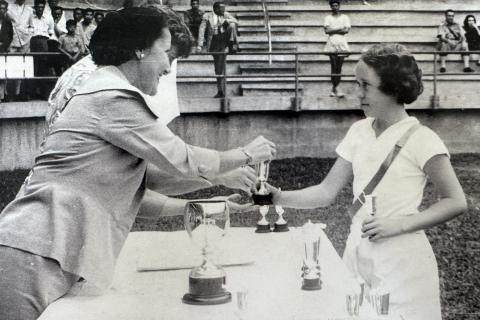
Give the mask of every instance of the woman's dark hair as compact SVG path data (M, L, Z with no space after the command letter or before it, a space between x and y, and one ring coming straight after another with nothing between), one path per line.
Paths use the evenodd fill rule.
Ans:
M165 28L167 28L167 18L164 13L154 8L141 8L133 7L109 13L97 28L92 36L89 47L91 51L93 61L98 65L111 65L118 66L130 60L135 57L135 50L143 50L152 46L153 42L162 36Z
M339 4L340 6L341 4L340 0L329 0L329 4L330 6L335 3Z
M422 72L419 68L414 57L408 51L405 46L398 44L376 44L363 53L360 59L375 70L381 81L380 90L385 94L396 97L398 103L404 103L408 104L414 102L423 91Z
M466 16L464 20L463 25L464 30L469 30L470 28L469 23L468 25L468 20L469 18L473 18L476 25L476 19L474 15L469 14L469 15Z

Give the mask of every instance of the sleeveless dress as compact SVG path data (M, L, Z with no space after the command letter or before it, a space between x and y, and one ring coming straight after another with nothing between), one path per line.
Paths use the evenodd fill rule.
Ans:
M333 34L334 35L329 35L324 49L325 52L349 52L350 50L347 39L347 35ZM330 15L326 16L324 24L324 27L339 28L351 28L351 24L349 19L347 15L341 14L336 16Z
M343 260L356 278L364 279L367 291L373 289L390 293L390 310L392 314L398 314L409 320L436 320L441 318L438 269L434 253L424 232L418 231L371 242L368 238L361 238L361 228L363 220L367 217L367 213L362 207L353 218L344 254ZM427 178L423 170L425 163L435 155L444 154L449 155L447 149L439 137L431 130L426 127L420 127L409 139L372 194L377 196L377 216L394 218L406 215L420 214L418 208L421 203ZM409 117L389 127L377 138L372 127L373 118L367 118L354 123L336 150L339 156L352 163L354 177L353 190L355 197L359 195L398 140L410 127L419 121L413 117Z

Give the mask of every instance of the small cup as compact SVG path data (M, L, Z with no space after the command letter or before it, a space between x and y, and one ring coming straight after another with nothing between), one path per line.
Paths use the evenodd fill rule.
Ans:
M372 306L372 308L376 311L377 315L388 315L389 311L389 293L377 293L379 294L374 294L370 295L370 302Z
M245 319L247 310L248 302L248 290L243 288L235 292L237 293L236 294L237 306L238 314L238 318L241 320Z
M358 316L359 314L360 300L360 294L358 293L355 293L351 294L346 294L346 309L349 315L352 316Z

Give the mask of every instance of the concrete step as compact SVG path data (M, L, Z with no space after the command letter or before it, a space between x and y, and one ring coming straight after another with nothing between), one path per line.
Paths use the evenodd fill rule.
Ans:
M290 96L295 93L295 84L283 83L278 84L276 83L270 83L266 84L244 84L240 85L240 94L243 96L264 96L269 95L284 96ZM300 95L303 89L299 86L299 91Z
M240 42L239 46L241 50L246 52L263 51L268 51L268 44L266 39L262 42L248 43L244 42ZM293 43L272 43L272 51L292 52L296 50L297 46Z
M260 63L258 64L254 64L240 65L239 69L240 69L241 74L269 74L290 73L295 73L295 64L291 63L282 63L268 64Z
M250 11L246 12L242 12L236 13L236 17L241 21L246 20L258 20L258 19L262 20L264 19L264 15L263 11ZM269 16L271 20L284 19L289 19L292 15L288 12L270 12Z
M238 30L242 36L245 35L249 35L266 34L267 30L263 25L261 26L239 26ZM293 27L278 27L276 26L271 28L271 31L272 35L291 35L295 32L295 28Z
M232 5L261 5L262 1L260 0L231 0L228 2ZM281 4L285 5L288 4L288 0L266 0L267 5L276 4Z
M382 26L353 26L346 38L353 40L360 39L367 39L376 38L378 42L387 41L400 41L408 39L410 41L435 41L437 33L437 26L422 27ZM327 38L323 26L298 26L294 27L272 27L272 32L273 38L278 40L295 41L301 42L323 39ZM240 41L244 36L247 42L251 37L262 37L266 32L266 28L261 26L253 27L241 27L241 30L248 30L248 32L241 32ZM288 33L284 32L274 32L280 28L288 28Z

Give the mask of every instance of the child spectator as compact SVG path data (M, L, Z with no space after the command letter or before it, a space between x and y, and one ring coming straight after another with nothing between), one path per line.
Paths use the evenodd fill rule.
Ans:
M66 56L66 64L65 62L67 68L74 64L74 63L78 61L81 56L83 48L83 43L80 37L75 32L77 25L76 21L70 18L66 23L68 33L61 36L59 40L60 45L59 50L61 52Z
M449 9L445 11L445 21L439 26L438 31L438 41L437 50L441 52L450 51L456 51L461 52L462 57L464 65L463 72L473 72L474 70L469 67L469 54L462 52L467 50L467 44L462 30L459 24L454 21L455 14L453 10ZM446 59L447 53L440 53L440 59L441 65L440 72L442 73L446 72Z
M466 40L468 45L468 51L480 51L480 31L478 25L477 27L476 19L474 15L467 15L464 21L464 26L463 26L465 33ZM478 53L471 56L477 60L477 65L480 65L480 59Z
M191 9L185 11L184 19L186 24L191 32L193 36L196 40L198 40L199 28L202 21L202 18L204 14L204 11L200 10L199 5L199 0L191 0Z

